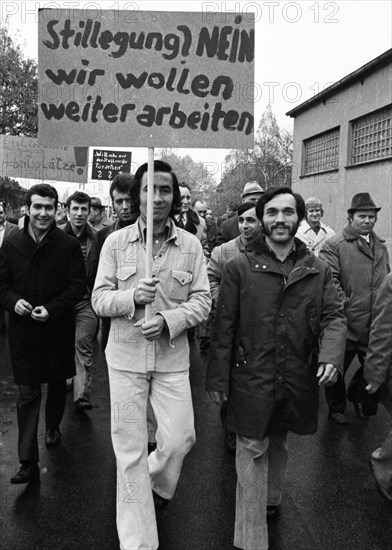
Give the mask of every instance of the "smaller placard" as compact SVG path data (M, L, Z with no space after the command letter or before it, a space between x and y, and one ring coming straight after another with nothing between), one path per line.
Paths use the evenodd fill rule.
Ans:
M99 180L106 180L110 181L120 172L125 172L129 173L131 169L131 162L132 152L115 151L111 150L95 149L93 152L92 179Z

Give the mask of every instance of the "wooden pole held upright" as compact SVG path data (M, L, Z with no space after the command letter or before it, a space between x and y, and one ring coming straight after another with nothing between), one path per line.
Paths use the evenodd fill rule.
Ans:
M152 256L153 246L153 207L154 185L154 148L148 147L148 160L147 183L147 200L146 241L146 257L145 274L146 278L151 278L152 274L152 264L153 260ZM151 304L146 304L145 309L145 322L151 320Z

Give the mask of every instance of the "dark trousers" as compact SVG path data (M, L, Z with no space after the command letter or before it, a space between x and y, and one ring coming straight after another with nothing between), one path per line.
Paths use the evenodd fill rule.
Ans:
M346 407L346 388L344 380L344 376L356 355L358 355L358 359L361 365L354 375L347 390L347 397L350 401L350 393L355 393L355 389L360 385L363 379L364 361L366 354L364 351L357 349L346 349L343 368L344 372L343 378L339 373L338 381L335 384L325 387L325 394L330 410L334 412L344 412Z
M19 393L17 401L18 439L18 453L20 462L29 461L39 461L37 434L41 400L42 396L41 385L36 386L20 385L18 387ZM66 400L66 380L61 381L48 383L47 396L45 407L45 416L46 430L58 429L64 413Z
M105 351L109 336L111 327L111 318L102 318L101 329L101 351L105 353Z
M0 306L0 331L4 330L5 328L5 311Z

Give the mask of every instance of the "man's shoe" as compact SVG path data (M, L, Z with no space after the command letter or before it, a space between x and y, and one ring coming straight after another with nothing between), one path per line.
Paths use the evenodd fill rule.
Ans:
M225 447L228 453L232 455L236 454L236 434L234 433L226 433L225 438Z
M61 438L61 434L59 430L60 429L53 429L55 430L48 429L46 433L45 440L45 445L48 447L53 447L60 443Z
M77 409L82 411L86 410L90 410L92 409L92 405L89 401L82 399L78 399L75 403L75 405Z
M20 468L18 472L10 479L11 484L26 484L34 481L38 481L40 477L40 471L37 462L31 462L27 463L23 463Z
M348 425L349 423L347 418L345 414L341 412L339 412L329 411L329 417L331 420L337 424L342 425Z
M170 501L159 495L154 491L152 491L153 495L154 505L156 510L165 510L168 505Z
M279 515L280 511L280 507L277 505L267 505L267 520L277 519L277 518Z
M356 413L359 417L365 420L369 420L369 416L364 413L363 408L363 404L359 402L353 401L353 405Z
M148 455L149 455L156 450L157 446L156 442L148 442L147 449L148 447Z

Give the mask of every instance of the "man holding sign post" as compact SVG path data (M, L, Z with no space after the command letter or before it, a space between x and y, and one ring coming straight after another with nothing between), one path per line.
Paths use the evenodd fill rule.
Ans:
M152 276L146 278L147 164L142 165L136 172L131 191L132 204L139 206L140 216L135 224L109 235L103 246L92 299L93 306L98 316L111 317L111 331L106 349L106 355L109 371L112 417L112 439L117 462L118 499L117 504L117 526L121 549L158 548L158 542L154 506L161 508L173 497L185 456L195 442L193 411L189 381L189 350L186 331L207 319L211 303L206 267L202 247L196 237L175 226L174 217L179 209L181 197L177 179L167 162L154 161ZM147 402L149 397L157 421L156 450L147 456ZM147 303L151 308L151 319L147 322L145 318Z
M121 549L157 548L158 542L153 502L160 505L173 497L184 457L194 443L193 413L189 387L189 352L186 330L207 319L211 303L204 257L200 243L194 236L175 226L173 218L179 211L181 198L176 176L167 164L154 160L154 147L252 148L254 143L254 13L246 12L240 14L95 10L44 9L39 11L39 77L42 93L39 108L39 135L41 144L59 144L140 147L149 147L149 162L137 170L132 187L132 203L139 207L140 215L137 222L110 235L103 246L92 302L98 316L112 317L111 330L106 352L109 367L112 407L112 438L117 460L118 486L117 525ZM147 457L146 408L149 395L157 421L157 450Z

